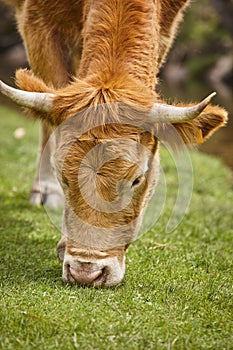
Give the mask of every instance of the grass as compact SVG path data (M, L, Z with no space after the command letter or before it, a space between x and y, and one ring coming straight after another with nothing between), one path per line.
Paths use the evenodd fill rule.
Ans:
M5 350L30 349L48 350L53 349L179 349L215 349L233 349L233 315L232 210L232 193L230 172L219 160L197 153L192 154L195 186L190 209L179 227L169 234L165 234L164 229L173 203L168 202L165 212L152 230L133 243L127 254L127 272L124 284L110 289L104 288L96 289L65 285L61 281L61 264L57 261L55 247L60 235L50 222L43 208L32 207L28 202L28 195L34 172L38 135L37 126L16 113L6 108L0 108L0 253L1 315L0 348ZM174 170L164 151L162 158L169 188L176 189ZM26 130L26 136L22 139L14 139L13 134L15 129L23 126ZM155 242L164 244L160 248Z

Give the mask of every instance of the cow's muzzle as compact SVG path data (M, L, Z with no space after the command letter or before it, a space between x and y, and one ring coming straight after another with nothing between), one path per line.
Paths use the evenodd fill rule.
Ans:
M69 265L71 264L67 264L65 268L66 268L66 280L71 283L74 284L76 283L83 286L91 286L98 287L104 284L106 280L107 276L107 269L108 268L104 267L101 269L98 268L97 264L87 263L82 263L78 262L78 267L74 268Z
M69 283L73 284L77 284L83 286L91 286L95 287L106 286L114 286L118 284L123 280L125 272L125 259L122 259L120 262L117 257L113 257L99 260L94 262L80 261L73 257L65 254L63 265L63 269L62 280Z
M91 286L95 287L106 286L115 286L122 282L125 274L125 254L128 246L120 247L110 251L98 251L91 249L81 247L73 242L71 244L67 244L67 240L63 237L57 245L59 259L63 261L63 267L62 278L63 282L85 286Z

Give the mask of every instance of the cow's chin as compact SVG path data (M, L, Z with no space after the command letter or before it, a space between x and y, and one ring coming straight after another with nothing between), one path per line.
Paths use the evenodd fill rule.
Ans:
M116 256L109 257L101 259L96 259L92 258L86 259L80 258L76 256L75 257L69 254L64 255L62 280L69 283L74 284L85 286L99 287L102 286L109 286L109 287L117 285L122 282L125 272L125 255L120 259Z

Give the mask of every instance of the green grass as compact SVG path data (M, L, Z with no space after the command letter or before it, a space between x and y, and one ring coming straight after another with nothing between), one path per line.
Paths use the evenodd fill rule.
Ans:
M164 230L172 205L169 201L165 213L153 229L131 245L127 257L127 271L124 283L117 287L109 289L105 288L96 289L65 285L61 281L61 264L57 261L55 247L60 235L50 222L43 208L32 207L28 202L28 195L34 172L38 135L37 126L10 109L0 108L0 245L1 323L0 348L5 350L16 349L37 349L41 350L58 349L189 349L197 350L202 349L233 349L233 270L232 255L233 251L232 202L233 198L230 171L218 160L201 154L193 153L192 157L195 179L194 193L189 211L178 228L171 233L165 235ZM172 163L167 158L163 151L164 168L170 188L175 189L175 175ZM26 136L22 139L14 139L13 134L15 129L23 126L26 130ZM161 243L165 246L159 248L156 242Z

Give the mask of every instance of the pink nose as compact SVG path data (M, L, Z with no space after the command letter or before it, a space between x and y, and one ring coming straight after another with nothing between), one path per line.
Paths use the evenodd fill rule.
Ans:
M70 266L68 266L68 272L70 276L70 282L75 283L86 286L92 286L97 287L103 285L106 279L106 272L105 268L98 270L94 270L92 264L86 263L81 263L79 267L75 269Z

